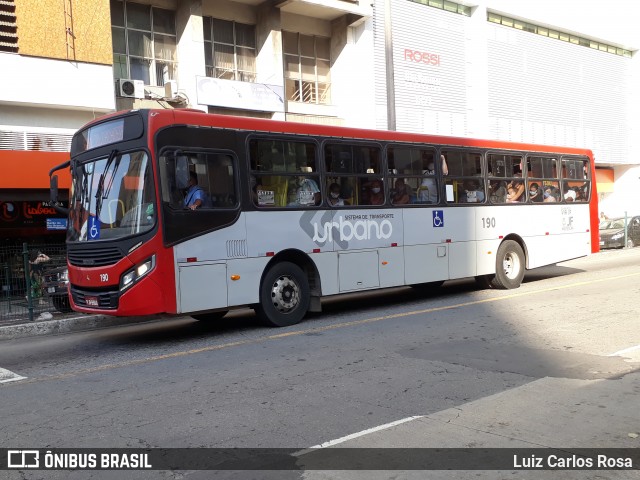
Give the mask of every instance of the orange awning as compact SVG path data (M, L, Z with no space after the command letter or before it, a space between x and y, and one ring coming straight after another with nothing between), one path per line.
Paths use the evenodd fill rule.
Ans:
M50 185L49 178L49 171L54 167L69 160L69 152L61 152L24 151L0 150L0 189L48 189ZM69 169L64 169L57 172L59 189L69 189L71 184Z

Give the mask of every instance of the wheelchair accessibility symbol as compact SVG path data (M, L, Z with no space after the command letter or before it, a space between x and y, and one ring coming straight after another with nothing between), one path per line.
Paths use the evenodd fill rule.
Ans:
M99 220L95 217L89 217L89 238L92 240L96 240L100 238L100 224Z
M433 227L443 227L444 225L444 220L443 211L441 210L435 210L432 212L433 218Z

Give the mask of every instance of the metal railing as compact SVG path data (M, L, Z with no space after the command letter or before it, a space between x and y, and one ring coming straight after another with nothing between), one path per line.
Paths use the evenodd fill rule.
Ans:
M0 246L0 324L49 319L53 318L53 314L59 314L44 284L44 277L47 271L56 268L66 266L66 248L64 244L53 244L29 245L25 243L20 246Z

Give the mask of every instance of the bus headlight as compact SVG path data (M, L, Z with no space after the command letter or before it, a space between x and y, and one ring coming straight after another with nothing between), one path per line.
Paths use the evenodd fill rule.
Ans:
M120 284L120 291L124 291L152 270L155 266L155 254L152 257L134 267L134 268L127 272L123 275Z

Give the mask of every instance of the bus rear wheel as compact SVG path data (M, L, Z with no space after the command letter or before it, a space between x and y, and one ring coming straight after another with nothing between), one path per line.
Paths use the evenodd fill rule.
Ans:
M514 289L520 286L524 276L525 270L525 257L522 247L515 241L511 240L507 240L502 243L498 249L496 259L496 274L491 283L493 287L501 289Z
M310 303L310 291L307 277L301 268L290 262L281 262L272 266L264 276L260 289L260 301L255 310L259 317L267 326L280 327L290 326L299 323L307 313Z

